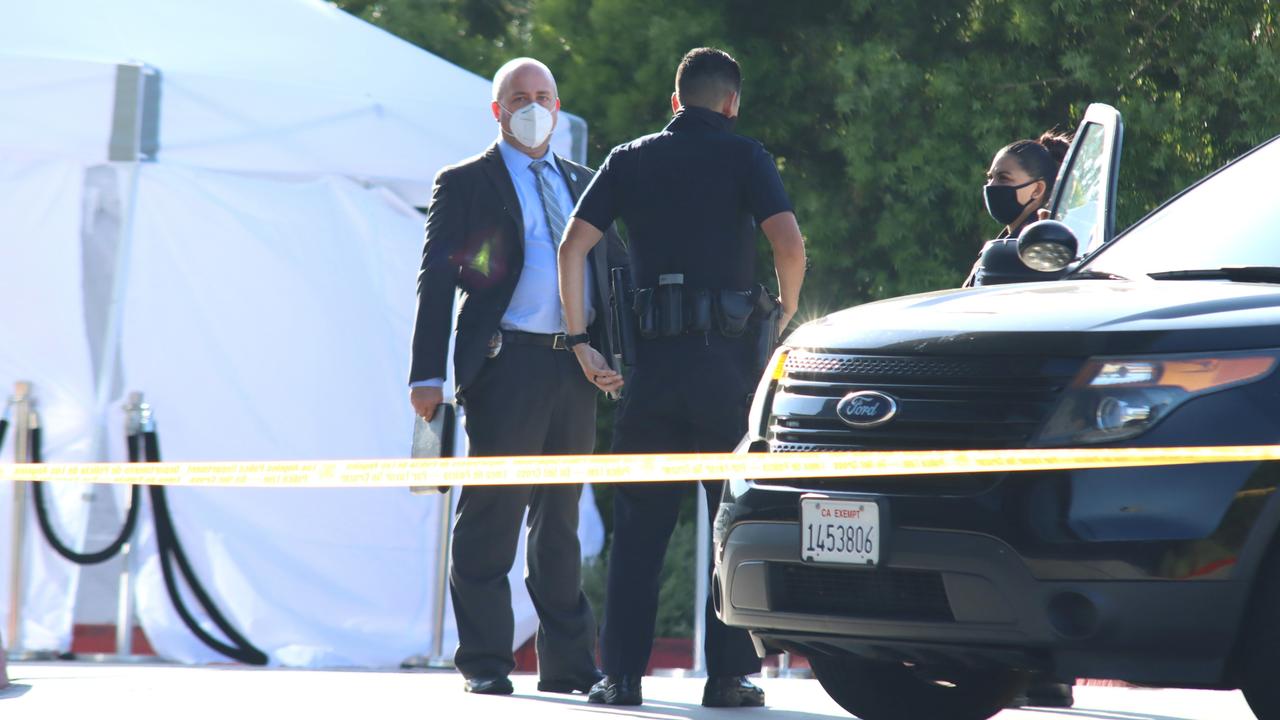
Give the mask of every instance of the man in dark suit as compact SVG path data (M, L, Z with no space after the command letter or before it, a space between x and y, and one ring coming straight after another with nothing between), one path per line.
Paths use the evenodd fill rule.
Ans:
M411 360L410 399L416 413L430 420L442 399L441 387L448 363L455 288L461 289L452 359L458 398L466 410L467 430L473 456L588 454L594 447L596 387L584 377L566 340L557 284L557 249L566 220L593 173L549 151L550 135L558 118L559 102L554 78L543 63L524 57L505 64L494 77L492 112L500 128L499 139L479 156L442 170L437 176L428 213ZM453 659L470 693L511 694L513 619L507 575L514 561L525 508L530 512L526 583L538 614L539 691L585 693L600 676L594 664L595 620L582 588L577 522L581 485L463 488L456 511L450 584L460 643ZM608 308L609 264L625 264L625 251L614 234L582 267L591 338L613 347ZM603 390L617 389L623 380L610 368L596 382Z

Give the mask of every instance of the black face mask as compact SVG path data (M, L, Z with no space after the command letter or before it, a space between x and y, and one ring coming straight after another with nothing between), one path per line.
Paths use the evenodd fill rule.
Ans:
M999 223L1007 225L1017 220L1029 203L1019 203L1017 199L1017 191L1040 180L1036 179L1020 185L984 185L984 199L987 211Z

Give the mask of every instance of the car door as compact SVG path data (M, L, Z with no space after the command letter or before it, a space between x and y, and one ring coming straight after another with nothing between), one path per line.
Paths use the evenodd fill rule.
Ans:
M1123 133L1123 124L1120 112L1107 104L1095 103L1088 106L1061 167L1048 206L1051 218L1065 223L1072 229L1078 241L1078 257L1086 256L1109 242L1114 236L1114 215L1116 191Z

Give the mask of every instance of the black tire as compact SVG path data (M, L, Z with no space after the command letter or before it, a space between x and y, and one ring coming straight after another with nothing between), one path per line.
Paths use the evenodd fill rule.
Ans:
M1006 707L1026 686L1027 674L1008 669L940 668L929 670L900 663L876 662L849 656L814 656L808 658L814 675L831 698L847 711L863 720L986 720Z
M1276 681L1276 668L1280 666L1280 575L1280 548L1274 546L1259 569L1249 608L1242 625L1240 646L1235 661L1239 674L1240 686L1247 702L1258 720L1280 720L1280 685Z

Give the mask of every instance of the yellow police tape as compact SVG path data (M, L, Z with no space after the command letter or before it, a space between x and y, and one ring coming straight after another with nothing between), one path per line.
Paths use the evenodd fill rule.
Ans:
M1172 465L1214 462L1244 462L1280 459L1280 445L1253 446L1085 449L1043 449L863 452L667 454L314 461L0 464L0 481L48 481L156 485L260 487L330 487L487 486L520 484L629 483L749 478L763 480L1074 469Z

